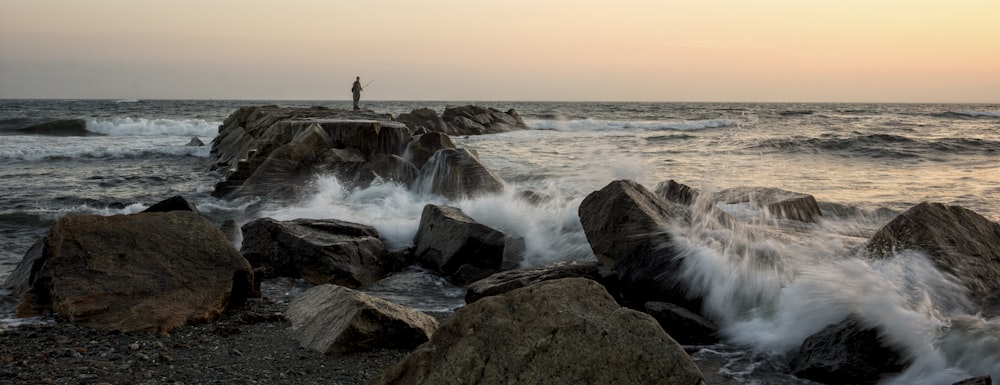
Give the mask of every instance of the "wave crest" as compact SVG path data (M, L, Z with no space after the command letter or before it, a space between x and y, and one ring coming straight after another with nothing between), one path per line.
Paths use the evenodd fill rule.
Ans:
M86 123L87 130L91 132L111 136L185 136L213 137L217 135L219 123L215 122L209 122L203 119L183 119L179 120L167 119L121 118L111 119L88 119Z
M710 119L686 121L620 121L585 119L576 119L574 120L542 120L528 121L527 125L533 129L563 131L627 131L631 130L654 131L691 131L736 126L737 122L730 119Z

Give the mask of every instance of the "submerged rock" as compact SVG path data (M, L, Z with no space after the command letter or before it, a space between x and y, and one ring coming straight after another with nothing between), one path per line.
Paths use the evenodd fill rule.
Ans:
M968 290L969 298L982 307L971 311L982 311L984 316L1000 315L1000 225L964 208L936 203L922 203L901 214L880 229L868 243L867 249L872 258L888 258L905 249L917 250L926 253L937 267L956 278Z
M775 188L742 187L723 190L716 193L712 196L713 200L727 204L748 204L753 207L763 209L767 215L804 222L817 222L822 216L818 203L812 195L797 193Z
M262 218L243 225L242 253L255 268L263 268L266 277L282 276L287 277L301 277L313 284L334 284L354 288L377 281L398 270L401 263L389 254L379 238L377 230L369 226L334 220L299 219L290 221L279 221L269 218Z
M41 258L27 262L33 266L28 283L29 287L18 308L18 316L31 316L46 308L72 322L99 329L127 332L148 330L167 332L190 322L206 322L217 318L227 306L242 303L247 297L256 296L252 289L253 276L249 264L214 225L196 213L188 211L172 211L110 216L83 215L63 217L54 224L45 238Z
M719 330L716 324L682 307L673 304L661 302L648 302L643 306L642 311L653 316L664 330L679 343L686 345L705 345L719 343L719 338L717 334Z
M290 333L302 346L324 354L341 355L380 348L411 349L427 341L439 324L432 316L347 288L327 284L311 288L295 299L289 306L286 316L291 324Z
M877 329L864 327L856 317L851 316L839 323L829 325L821 331L807 338L802 345L790 364L790 371L796 376L826 384L876 384L885 374L896 373L905 368L901 355L894 350L881 345Z
M152 205L142 212L158 212L181 211L190 211L195 213L199 212L195 205L181 196L175 196Z
M679 345L664 332L649 315L619 306L601 285L588 279L568 278L540 283L482 299L459 310L442 324L430 340L369 383L373 385L390 384L493 384L512 383L535 384L661 384L696 385L705 382L701 371Z

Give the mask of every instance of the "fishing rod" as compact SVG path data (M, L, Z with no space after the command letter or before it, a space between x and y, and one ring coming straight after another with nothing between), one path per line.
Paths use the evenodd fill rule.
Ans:
M366 88L376 80L372 80L368 82L363 85L362 88Z

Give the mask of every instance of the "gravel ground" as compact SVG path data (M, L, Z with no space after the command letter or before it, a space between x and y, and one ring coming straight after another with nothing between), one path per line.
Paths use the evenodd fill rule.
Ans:
M229 312L218 321L206 324L185 326L167 335L155 333L123 333L99 331L65 322L51 323L47 326L26 326L0 335L0 384L336 384L362 384L397 362L408 352L396 350L379 350L336 357L301 348L286 332L290 325L283 316L287 303L255 299L243 308Z

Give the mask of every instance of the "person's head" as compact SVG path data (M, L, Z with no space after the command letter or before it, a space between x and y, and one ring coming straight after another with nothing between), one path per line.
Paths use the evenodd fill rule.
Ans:
M358 76L357 75L356 80L360 80L360 77Z

